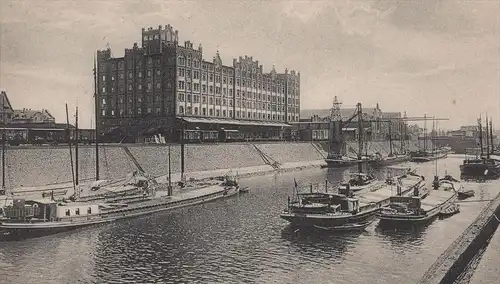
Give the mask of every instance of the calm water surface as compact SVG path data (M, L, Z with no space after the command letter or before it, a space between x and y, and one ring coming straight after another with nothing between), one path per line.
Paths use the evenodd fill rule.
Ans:
M417 231L380 231L374 223L363 233L335 235L312 235L305 232L294 232L288 228L287 222L279 218L279 213L284 209L295 178L304 186L311 182L324 184L325 178L334 183L343 177L343 171L312 169L272 176L250 178L241 181L241 185L252 187L249 194L183 209L52 236L16 242L0 243L0 283L301 283L414 283L435 260L476 217L486 203L482 202L462 203L461 213L445 220L436 220L427 227ZM491 183L472 183L466 185L476 190L476 199L491 199L499 190ZM439 171L441 175L447 172L458 178L461 156L439 161ZM424 174L428 180L432 180L434 163L419 165L419 172Z

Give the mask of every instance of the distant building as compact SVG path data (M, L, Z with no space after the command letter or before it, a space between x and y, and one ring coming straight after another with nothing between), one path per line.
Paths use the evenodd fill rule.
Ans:
M12 116L10 123L15 124L46 124L47 126L51 126L55 125L55 118L51 115L49 111L45 109L37 110L25 109L19 110L14 110Z
M56 142L67 142L68 133L67 131L68 127L66 123L56 123L54 118L48 110L44 109L40 110L22 109L13 109L11 104L5 91L0 91L0 103L2 106L0 114L0 123L5 127L2 127L9 142L16 143L32 143L34 144ZM80 140L89 141L94 141L94 130L88 130L80 129ZM73 138L75 130L73 125L70 125L70 134Z
M274 68L268 73L264 72L262 65L247 56L234 59L231 66L223 64L218 51L211 61L203 60L203 50L201 44L195 49L190 41L185 41L183 45L179 45L179 32L169 25L163 27L142 29L142 44L139 48L136 42L131 49L125 49L124 57L116 58L112 56L110 49L97 52L97 65L98 123L101 135L112 141L123 141L131 138L137 142L146 136L161 133L168 137L181 135L188 140L202 140L213 131L237 131L247 139L255 139L264 138L279 139L283 138L284 128L290 127L287 123L299 121L300 113L300 73L286 70L282 73L277 73Z
M399 139L404 132L404 127L405 123L400 112L382 112L378 104L374 107L366 108L362 108L363 112L363 119L368 140L385 140L389 138L389 120L391 124L391 131L393 139ZM300 122L290 122L297 131L299 137L303 140L328 140L328 133L331 109L307 109L301 111ZM358 128L358 118L354 117L348 124L343 127L345 140L352 140L356 139ZM340 108L342 121L346 121L352 118L357 112L356 108Z
M5 91L0 91L0 102L2 106L0 112L0 124L7 124L11 121L14 111Z

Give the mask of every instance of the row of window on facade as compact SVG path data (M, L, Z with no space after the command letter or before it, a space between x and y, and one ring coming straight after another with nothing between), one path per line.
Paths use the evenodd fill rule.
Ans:
M247 93L250 98L253 93L253 99L256 99L258 97L259 100L266 100L276 102L278 96L272 95L267 95L260 93L253 92L241 90L236 90L236 96L238 99L241 95L244 99ZM180 81L178 81L178 90L184 90L198 92L200 91L200 83L195 83ZM222 95L227 95L228 93L231 97L235 94L233 89L222 88L218 86L208 86L208 94L214 94L214 89L216 95L220 95L222 89ZM203 84L201 87L201 92L205 94L207 93L207 87ZM282 103L285 103L285 98L281 96ZM293 103L289 99L289 104ZM291 99L294 100L296 99Z
M179 114L198 115L207 116L207 110L205 107L201 108L201 112L199 112L199 108L195 106L196 107L186 106L188 107L180 106L178 107ZM266 119L266 113L254 112L249 112L241 111L241 118L252 118L252 113L253 113L253 119ZM125 109L120 109L116 113L114 109L107 110L102 108L101 113L102 116L114 116L125 117ZM215 109L215 116L218 117L227 117L233 117L233 110L224 110ZM144 109L140 107L136 109L137 115L148 114L153 114L153 108L145 108L145 111L142 110ZM274 120L284 120L285 116L278 114L267 114L267 120ZM161 108L157 106L154 110L154 115L161 115ZM214 116L214 109L210 108L208 110L208 116ZM134 109L128 109L128 116L134 116ZM236 118L240 118L240 111L238 110L234 113L236 114ZM292 114L291 118L293 121L294 117ZM290 121L290 115L289 118Z
M150 92L153 91L153 83L147 83L146 86L146 91ZM118 93L122 94L123 92L124 94L124 86L120 86L122 85L118 86ZM156 90L161 90L161 85L163 85L159 82L158 82L155 84ZM110 88L110 92L115 94L116 90L115 86L111 86ZM137 86L137 90L141 91L143 90L143 86L142 84L138 84ZM128 90L132 92L133 88L132 84L128 84ZM102 87L102 93L106 93L107 92L107 88L106 87ZM167 85L168 88L172 87L171 86L170 82L168 82Z
M119 109L118 112L114 112L116 111L112 109L110 110L102 109L101 111L101 115L104 116L115 116L117 115L121 117L125 116L125 110L123 109ZM145 110L143 113L143 109L139 107L140 108L136 108L137 112L138 115L147 114L153 114L153 109L151 108L145 108ZM154 111L155 116L156 115L161 115L161 109L160 107L156 107ZM134 113L133 109L128 109L128 116L132 116L135 114Z
M244 100L236 99L236 106L241 107L256 108L265 110L266 108L269 110L275 110L276 107L284 109L285 105L272 105L269 101L268 103L264 102L247 101ZM189 94L179 93L177 97L179 102L200 103L200 96L201 98L201 103L207 104L214 105L214 97L211 96L207 98L205 95L201 96L196 94ZM215 105L226 105L233 106L233 100L230 98L228 99L224 97L223 98L219 98L215 97ZM161 97L159 93L154 96L150 95L145 95L146 103L161 102ZM115 99L111 98L110 97L109 102L107 98L102 98L101 107L107 106L108 101L111 106L115 106ZM143 95L136 95L136 103L143 103ZM125 104L125 97L121 96L118 99L118 104ZM128 96L128 103L130 104L134 102L134 98L132 96ZM280 103L276 101L277 97L273 96L272 101L274 103ZM291 101L295 101L289 99L289 106ZM282 98L281 102L284 102L284 98ZM252 99L250 96L246 99ZM256 97L254 93L254 99Z
M109 61L105 63L99 63L99 70L104 71L102 70L106 70L106 65L110 66L112 71L113 71L117 69L115 62L117 62L118 64L118 70L124 70L125 66L123 58L121 59L123 60L116 60L114 63L113 61ZM148 66L153 66L153 61L157 67L161 65L161 59L157 57L154 61L152 57L147 57L147 62L146 62ZM137 68L142 67L142 64L143 58L139 57L135 60L135 67ZM129 58L127 61L128 69L132 69L133 65L134 67L133 61Z
M285 105L273 105L269 103L265 103L248 101L244 101L236 100L236 107L251 108L256 108L260 110L285 111ZM220 105L224 106L229 105L231 108L233 105L233 100L224 98L218 98L208 97L208 105L214 105L215 100L215 105L220 106ZM181 102L185 101L189 103L200 103L200 95L182 94L182 93L178 95L178 101ZM201 104L207 104L207 96L202 96Z
M102 75L102 82L106 82L107 78L110 77L111 81L115 81L116 79L114 75ZM119 73L118 74L118 78L121 80L125 79L125 73L121 72ZM148 70L146 73L148 78L153 76L153 70ZM133 79L133 72L128 71L128 77L129 79ZM157 69L155 73L156 73L157 76L161 76L161 74L162 74L160 69ZM142 71L138 71L137 73L137 77L140 78L142 78Z
M244 79L236 78L236 87L250 87L255 88L261 90L266 90L280 93L285 94L285 85L280 83L276 84L271 83L267 83L249 79L245 80ZM207 74L207 72L201 72L201 80L206 82L208 76L208 82L214 82L214 78L216 83L221 83L221 77L222 79L222 84L226 84L233 85L233 77L222 76L215 74ZM182 68L178 68L178 76L196 80L200 79L200 71L194 70L193 71ZM298 89L298 83L295 88Z
M184 106L179 106L179 114L196 115L207 116L207 108L201 108L201 113L199 113L199 108L197 107L192 108L191 106L184 108ZM261 119L266 119L266 114L264 113L251 112L239 111L235 111L236 118ZM214 109L210 108L208 111L208 116L223 117L233 117L233 110L227 110L229 111L224 110ZM267 114L267 120L276 120L285 121L285 115L275 114ZM294 121L296 116L288 116L290 120Z

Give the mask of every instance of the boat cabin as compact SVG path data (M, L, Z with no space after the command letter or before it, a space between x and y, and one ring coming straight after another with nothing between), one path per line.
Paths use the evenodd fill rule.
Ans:
M39 222L53 221L82 216L97 215L100 213L98 204L70 203L61 203L51 200L36 200L14 199L12 205L4 208L4 214L8 221L16 221Z
M100 213L99 204L73 203L60 203L57 207L57 218L60 219L69 218L73 218L83 216L88 216L97 215Z
M290 210L296 213L303 213L314 214L342 212L355 212L359 211L359 199L355 198L351 198L344 195L338 194L316 193L303 193L298 195L298 201L290 203Z
M391 196L390 199L390 207L394 209L401 208L409 209L413 209L416 210L421 208L421 200L419 197L411 196Z

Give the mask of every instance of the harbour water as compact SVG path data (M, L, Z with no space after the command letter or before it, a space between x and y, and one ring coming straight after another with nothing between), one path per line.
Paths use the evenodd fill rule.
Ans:
M428 226L417 231L381 231L373 224L361 233L311 235L305 232L289 230L286 221L279 219L279 214L285 207L293 186L293 179L306 188L310 182L323 186L325 179L335 184L347 173L343 170L323 169L309 169L301 171L284 173L278 175L254 177L241 180L241 185L251 187L250 193L233 198L187 208L46 237L0 244L0 283L415 283L434 261L477 216L486 202L461 203L461 213L444 220L436 220ZM466 183L467 187L476 190L476 200L489 200L498 193L498 182ZM459 178L459 165L463 158L458 156L438 161L438 171L441 176L446 172ZM423 174L430 185L435 168L435 163L418 164L419 173Z

